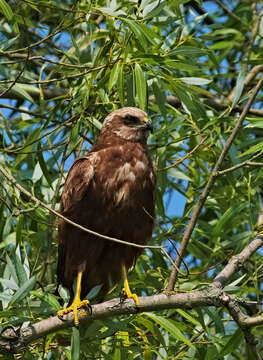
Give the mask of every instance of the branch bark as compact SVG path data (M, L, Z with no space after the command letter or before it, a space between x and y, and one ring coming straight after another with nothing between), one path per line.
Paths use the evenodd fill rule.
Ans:
M185 293L170 294L166 293L150 296L139 297L140 305L136 307L134 301L130 299L122 303L119 298L108 301L98 304L92 306L92 315L80 308L78 316L81 324L87 324L97 319L103 319L114 316L127 315L145 312L176 308L190 309L205 306L225 307L233 318L244 332L248 334L250 328L263 324L263 317L259 316L251 317L242 311L242 306L249 303L242 299L237 298L224 292L222 288L231 277L259 247L263 245L263 235L259 234L241 253L231 259L224 269L216 276L212 284L208 286L204 289ZM61 318L54 316L21 329L14 328L10 325L1 331L0 340L0 353L20 353L30 343L50 333L54 332L74 326L74 320L73 313L71 312Z

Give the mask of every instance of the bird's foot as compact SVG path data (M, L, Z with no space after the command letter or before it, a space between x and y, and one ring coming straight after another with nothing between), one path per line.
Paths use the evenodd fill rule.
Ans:
M72 304L68 307L64 309L58 311L57 314L58 317L61 317L66 314L72 311L73 311L74 319L74 323L76 327L79 325L78 312L79 309L82 308L87 308L89 313L91 314L92 310L89 300L80 300L80 298L75 298Z
M131 292L130 287L128 286L124 286L124 288L122 290L121 298L121 302L126 298L130 299L130 298L134 300L137 307L138 306L140 305L139 299L137 295L137 294Z

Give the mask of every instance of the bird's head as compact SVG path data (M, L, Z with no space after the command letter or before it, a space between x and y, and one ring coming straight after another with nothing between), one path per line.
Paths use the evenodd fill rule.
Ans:
M137 108L133 107L125 107L115 111L108 115L104 121L102 128L101 133L109 132L109 131L122 138L122 139L134 141L146 141L149 134L153 130L151 121L148 119L148 115L143 111Z

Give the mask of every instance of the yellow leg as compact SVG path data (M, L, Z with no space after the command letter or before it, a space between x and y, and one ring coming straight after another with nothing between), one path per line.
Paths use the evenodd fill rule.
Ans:
M59 310L57 313L58 316L63 316L63 315L68 313L71 311L73 311L74 317L74 322L75 326L78 326L79 324L78 313L78 309L80 309L82 307L90 307L89 301L87 300L80 300L81 288L81 286L82 272L78 272L77 278L77 282L75 296L73 301L71 305L65 309Z
M140 303L139 302L138 296L134 293L131 292L128 281L127 276L126 268L123 264L122 269L124 284L124 286L123 291L127 297L128 298L133 298L137 307Z

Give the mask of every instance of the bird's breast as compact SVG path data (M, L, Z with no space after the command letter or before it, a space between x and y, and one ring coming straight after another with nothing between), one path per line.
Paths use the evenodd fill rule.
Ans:
M134 160L121 163L111 163L104 165L104 172L99 172L101 176L99 179L95 179L95 187L103 189L108 201L115 205L114 206L129 202L132 206L132 202L136 201L137 197L142 195L145 190L146 192L148 187L152 192L154 185L154 175L151 167L150 167L141 160L132 159Z

